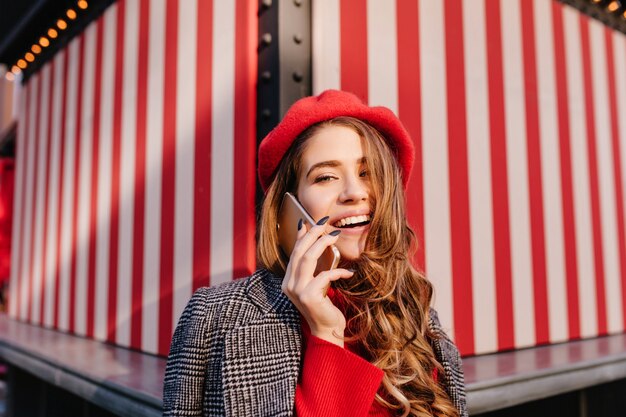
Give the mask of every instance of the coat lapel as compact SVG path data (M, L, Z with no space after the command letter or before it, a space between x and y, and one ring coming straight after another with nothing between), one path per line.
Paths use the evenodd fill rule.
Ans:
M280 281L266 271L250 281L247 290L248 297L258 307L258 311L244 324L224 334L224 357L222 373L226 416L293 416L295 392L300 367L301 353L301 340L300 317L296 309L280 289Z

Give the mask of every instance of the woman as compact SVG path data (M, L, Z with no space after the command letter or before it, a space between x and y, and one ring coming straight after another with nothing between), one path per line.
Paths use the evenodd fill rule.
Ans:
M266 194L260 219L257 254L261 268L248 278L217 287L200 289L195 293L181 317L173 338L165 376L164 403L165 415L326 416L467 416L463 378L458 351L442 330L434 310L430 309L432 285L409 264L415 249L415 238L405 219L404 192L414 159L412 141L396 116L384 107L368 107L351 93L329 90L316 97L303 98L294 104L277 127L262 142L259 149L259 177ZM278 245L277 222L279 208L286 191L292 193L318 223L309 229L298 224L297 242L289 259ZM327 271L315 271L318 259L329 245L336 245L341 255L340 267Z

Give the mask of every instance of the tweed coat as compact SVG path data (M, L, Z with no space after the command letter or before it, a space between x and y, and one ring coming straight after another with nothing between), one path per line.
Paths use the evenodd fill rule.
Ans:
M302 354L300 319L299 312L281 290L282 279L261 268L248 278L209 288L202 288L196 291L181 316L173 337L164 380L164 416L290 416L294 414L294 401ZM451 399L462 417L467 417L464 381L458 350L441 328L435 311L431 309L429 326L438 338L432 341L433 349L444 370L444 382Z

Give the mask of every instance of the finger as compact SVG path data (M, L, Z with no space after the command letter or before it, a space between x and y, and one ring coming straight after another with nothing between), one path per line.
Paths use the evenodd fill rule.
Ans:
M318 223L303 233L303 231L307 227L302 227L298 234L299 237L294 246L291 256L291 260L295 262L296 266L299 262L299 260L302 256L324 233L327 227L328 215L318 221Z
M308 297L304 297L306 303L306 299L318 299L319 296L325 297L331 282L341 279L347 279L354 276L354 271L341 268L337 268L332 270L321 272L313 280L312 279L304 290L302 292L308 294Z
M321 236L316 242L312 244L308 250L301 256L299 263L294 265L296 273L300 278L296 286L306 286L312 278L317 266L317 262L327 248L331 245L336 243L341 232L337 230L325 235ZM308 279L304 277L310 277Z

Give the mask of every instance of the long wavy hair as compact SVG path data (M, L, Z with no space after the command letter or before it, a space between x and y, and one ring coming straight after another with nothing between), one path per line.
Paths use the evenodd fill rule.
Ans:
M383 371L382 391L376 397L377 402L401 416L435 416L458 417L458 412L451 402L442 384L443 368L436 359L430 341L437 337L428 330L429 308L433 294L432 286L422 273L416 270L410 262L417 248L415 235L406 220L404 192L400 170L392 150L379 132L367 123L355 118L340 117L311 126L296 139L284 157L268 190L263 203L258 234L257 258L260 264L278 276L284 276L288 259L279 248L276 226L279 208L285 191L296 192L301 172L301 161L309 139L321 129L330 125L346 126L361 136L370 174L372 191L371 200L373 214L364 250L358 259L349 266L356 271L352 279L336 281L335 288L344 296L347 308L347 341L356 340L363 348L368 360Z

